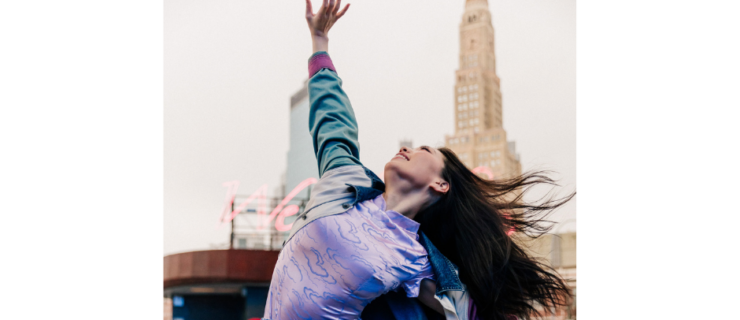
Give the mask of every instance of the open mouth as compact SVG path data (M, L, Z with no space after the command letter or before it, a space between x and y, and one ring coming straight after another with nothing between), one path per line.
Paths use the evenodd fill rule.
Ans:
M395 154L397 155L393 157L396 158L401 158L407 160L405 161L409 161L409 158L405 155L401 153L397 153L399 154Z

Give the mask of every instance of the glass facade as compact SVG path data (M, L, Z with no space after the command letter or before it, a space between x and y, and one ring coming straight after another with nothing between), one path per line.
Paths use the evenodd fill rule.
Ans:
M295 94L291 99L290 126L290 133L289 150L287 154L287 163L284 194L288 194L299 184L306 179L312 177L318 179L318 166L313 149L312 139L308 129L309 102L307 92L307 82L304 82L304 87ZM295 199L299 201L303 198L307 198L309 188L306 188L296 195Z

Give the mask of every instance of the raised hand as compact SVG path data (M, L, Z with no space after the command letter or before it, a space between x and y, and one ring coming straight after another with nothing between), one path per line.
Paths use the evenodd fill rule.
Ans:
M329 31L336 21L344 15L348 9L349 5L348 3L340 12L339 10L341 6L341 0L323 0L323 4L315 15L312 9L311 0L306 0L306 18L312 37L317 37L328 38L328 33Z

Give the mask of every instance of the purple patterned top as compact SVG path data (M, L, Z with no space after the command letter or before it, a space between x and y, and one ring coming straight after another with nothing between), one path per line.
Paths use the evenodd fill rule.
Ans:
M264 315L265 319L358 319L364 307L374 299L391 290L403 288L409 297L418 297L421 280L425 278L433 279L433 273L425 250L417 241L419 224L397 212L386 209L385 199L381 196L362 202L344 213L320 218L306 225L293 236L280 253L272 278Z

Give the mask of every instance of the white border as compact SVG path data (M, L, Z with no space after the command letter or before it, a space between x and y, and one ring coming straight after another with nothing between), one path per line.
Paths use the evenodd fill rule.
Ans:
M0 80L0 136L2 140L1 209L2 266L0 273L4 302L0 312L1 319L162 319L162 189L163 9L161 1L128 1L5 1L0 8Z

